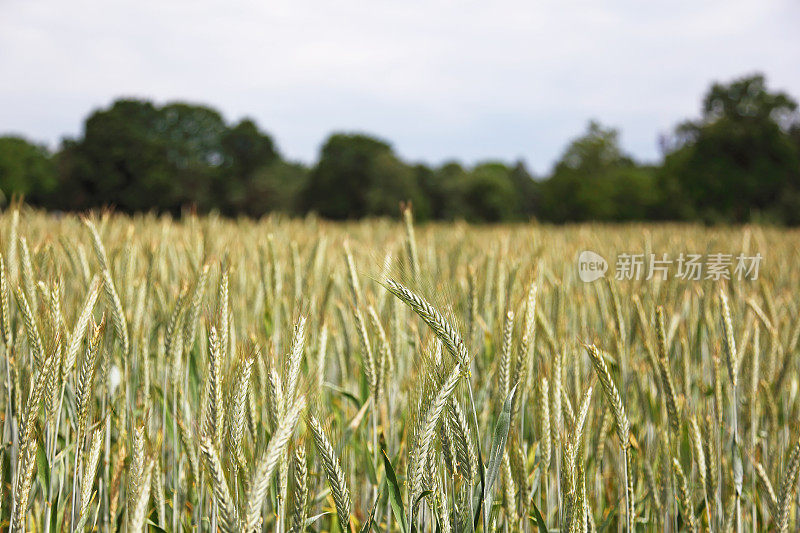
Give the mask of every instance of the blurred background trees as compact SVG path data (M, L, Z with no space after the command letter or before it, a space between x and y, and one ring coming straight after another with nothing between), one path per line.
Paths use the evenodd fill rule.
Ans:
M351 135L338 133L330 136L322 147L319 160L310 173L306 186L301 193L300 204L303 211L313 211L326 218L339 219L359 218L367 216L397 215L399 202L411 200L418 208L422 207L425 199L416 179L414 169L397 158L389 144L381 140L361 134ZM427 209L420 209L424 214Z
M176 213L184 206L195 206L202 210L218 209L229 216L240 213L256 216L281 207L275 200L280 197L284 203L283 182L290 188L292 180L302 180L304 170L282 164L271 137L260 130L252 120L246 119L229 127L217 111L208 107L176 102L159 108L150 102L138 100L118 100L108 109L96 111L86 119L83 138L65 140L60 151L54 157L58 163L57 179L60 192L52 207L74 210L106 205L125 211L151 210Z
M798 216L800 185L800 151L790 132L798 128L797 103L783 92L768 92L763 76L757 75L736 80L727 85L714 84L704 98L701 118L696 121L688 121L678 126L663 165L661 177L666 189L673 191L672 202L680 201L680 215L685 218L697 218L712 222L721 221L744 222L755 218L792 223L800 222Z
M639 163L621 149L618 131L592 120L584 133L571 141L547 177L533 177L522 162L488 161L469 168L454 160L437 167L403 161L388 142L362 133L333 133L323 144L317 162L311 167L284 159L270 135L249 118L230 125L216 109L180 101L160 106L146 100L120 99L107 108L94 111L86 120L81 137L64 140L55 153L18 137L0 137L0 200L6 202L14 195L22 195L28 203L52 209L80 210L108 205L125 212L152 211L178 214L185 208L256 217L275 211L296 215L314 212L326 218L339 219L397 215L400 202L412 201L417 219L465 220L473 222L495 222L536 219L558 223L588 221L697 220L709 223L759 221L800 225L800 125L797 102L785 93L770 91L762 75L754 75L711 86L702 102L700 118L681 123L662 140L663 161L656 165Z
M653 169L637 165L630 156L624 153L619 145L619 134L617 130L605 128L597 122L591 121L584 135L572 141L556 164L551 177L542 183L541 215L543 219L559 222L596 220L611 221L642 220L650 217L653 207L659 200Z
M0 137L0 194L0 200L7 202L11 194L24 195L31 203L44 204L52 200L51 196L57 186L57 179L53 161L46 148L30 143L23 138L12 136Z

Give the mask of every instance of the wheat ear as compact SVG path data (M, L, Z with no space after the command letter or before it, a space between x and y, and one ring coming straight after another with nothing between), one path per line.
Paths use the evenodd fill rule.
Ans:
M267 447L258 462L252 479L250 491L247 500L247 509L244 525L247 531L254 531L260 526L261 518L261 509L271 480L279 461L283 455L299 418L306 405L305 397L300 395L292 406L281 419L277 429L273 434Z
M349 531L351 503L350 494L345 475L341 468L339 460L322 426L311 413L308 417L308 425L313 437L318 455L322 463L326 477L331 488L331 492L337 512L339 523L343 531Z

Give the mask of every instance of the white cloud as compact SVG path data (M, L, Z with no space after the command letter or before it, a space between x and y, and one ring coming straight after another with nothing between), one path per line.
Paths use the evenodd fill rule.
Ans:
M545 172L569 139L581 132L587 120L593 117L622 129L625 146L641 159L657 158L656 137L681 119L697 114L700 98L710 82L758 70L765 72L771 84L800 97L800 35L795 31L800 9L792 0L675 1L652 4L622 0L603 2L504 0L495 2L430 0L300 1L195 0L191 1L3 0L0 4L0 131L13 131L54 144L63 134L76 135L87 113L121 95L145 96L158 100L187 99L219 107L231 121L247 113L274 135L285 154L311 162L323 138L333 130L365 130L392 141L404 157L436 163L452 157L472 162L486 157L525 158L538 172Z

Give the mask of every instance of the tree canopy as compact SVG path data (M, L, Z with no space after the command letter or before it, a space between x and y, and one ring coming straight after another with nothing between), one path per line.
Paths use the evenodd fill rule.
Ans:
M621 147L618 130L591 120L583 133L570 142L547 176L533 177L522 162L487 161L470 167L454 160L438 166L403 161L387 141L359 132L334 132L323 144L315 164L308 166L283 158L271 136L248 117L230 124L216 109L183 101L160 105L142 99L121 99L88 115L81 136L64 140L55 152L16 136L0 137L0 197L7 202L12 195L23 195L27 202L48 208L78 210L107 205L126 212L147 211L178 213L185 208L256 217L275 211L296 215L314 212L325 218L340 219L398 215L400 202L413 202L416 218L492 222L536 219L558 223L577 221L622 221L658 219L722 222L765 221L800 225L800 121L797 102L785 92L769 90L764 76L756 74L712 85L702 99L698 118L679 123L672 133L663 138L663 162L656 164L640 164Z
M619 132L592 121L588 126L586 133L571 142L556 165L550 178L542 183L542 218L557 222L596 220L609 221L620 221L645 219L650 216L652 207L658 200L653 172L649 168L637 165L630 156L624 153L619 144Z
M302 205L305 210L316 212L322 216L334 219L349 219L367 216L396 215L399 202L410 200L420 205L424 199L418 186L413 169L398 159L389 144L381 140L360 134L346 134L338 133L330 136L323 146L316 166L311 170L306 187L302 194Z
M83 209L100 205L112 205L124 211L150 210L176 212L185 206L195 206L204 210L216 208L229 215L241 212L256 216L264 213L253 201L263 197L264 182L269 180L269 171L280 159L271 137L258 129L254 121L246 119L232 126L227 125L220 113L209 107L184 103L172 103L159 107L148 101L136 100L117 100L110 108L94 112L86 121L83 138L65 141L58 154L61 208ZM283 178L297 178L281 168Z
M727 85L714 84L704 98L700 120L683 122L676 130L673 149L665 157L662 180L679 194L675 197L685 206L683 215L690 218L743 222L759 216L789 222L800 205L796 200L800 191L800 152L789 131L798 125L797 103L784 92L768 92L763 76L757 75L739 79Z
M8 201L8 195L12 194L25 195L31 202L38 203L48 202L57 185L55 169L49 153L46 148L32 144L22 138L13 136L0 137L0 199Z

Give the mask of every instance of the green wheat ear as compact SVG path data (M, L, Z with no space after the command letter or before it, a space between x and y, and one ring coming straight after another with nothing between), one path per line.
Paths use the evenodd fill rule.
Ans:
M338 458L329 439L320 423L313 415L309 415L307 420L309 429L315 442L317 452L330 488L338 516L339 523L343 531L347 531L349 523L352 503L345 475Z

